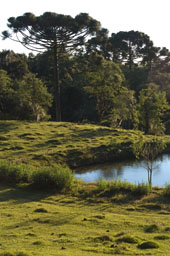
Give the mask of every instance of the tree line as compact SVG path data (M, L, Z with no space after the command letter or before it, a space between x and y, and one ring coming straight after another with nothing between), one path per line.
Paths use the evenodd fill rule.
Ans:
M28 55L15 53L7 50L0 51L0 119L35 120L49 120L79 122L93 122L118 128L133 129L139 129L148 134L161 134L170 132L169 120L170 108L170 51L164 47L155 47L149 36L139 31L122 31L109 35L109 31L101 26L100 22L94 19L85 13L81 13L74 18L70 16L47 12L37 17L31 13L26 13L21 16L8 18L9 31L2 31L3 39L11 39L19 42L29 49L37 51Z

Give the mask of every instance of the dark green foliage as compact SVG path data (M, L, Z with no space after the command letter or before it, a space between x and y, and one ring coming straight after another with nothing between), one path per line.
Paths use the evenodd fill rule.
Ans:
M73 179L73 175L71 171L68 167L54 166L56 167L43 168L38 170L33 173L32 178L32 183L35 188L42 189L55 189L59 191L65 189L70 189L72 185Z
M0 120L7 119L18 120L37 120L35 121L46 120L50 118L47 114L48 109L51 105L52 97L48 92L46 87L34 74L28 73L23 76L21 80L12 80L9 76L6 71L0 70Z
M154 84L149 84L147 89L142 89L140 92L139 98L139 102L138 107L139 105L140 123L141 127L147 135L148 134L152 134L156 135L163 134L165 130L165 125L163 124L162 117L164 114L169 108L169 106L166 97L166 92L159 91L156 85Z
M53 53L53 68L54 72L53 81L53 89L55 105L55 115L57 121L61 121L60 91L59 74L59 59L64 53L73 51L79 48L85 44L87 35L90 36L95 34L100 28L100 23L96 20L91 17L86 13L81 13L74 18L68 15L59 14L50 12L45 12L43 15L37 16L31 13L26 13L22 16L8 18L8 26L10 29L10 34L7 30L3 32L3 39L10 38L14 37L16 41L20 42L27 48L31 50L40 52L44 50L51 49ZM18 37L21 33L22 39L18 41Z
M139 245L138 244L138 248L143 249L154 249L155 247L155 249L158 248L159 248L159 244L155 242L151 241L146 241L148 242L144 242Z
M6 31L2 32L2 39L10 38L19 42L29 49L39 52L36 56L30 53L29 57L23 54L17 54L11 51L2 51L0 54L0 69L6 70L8 77L5 78L10 84L2 94L0 85L0 119L24 119L33 120L48 119L47 109L50 107L50 115L52 119L75 122L89 121L92 122L100 122L109 126L120 127L127 129L139 129L151 134L162 134L169 129L169 117L170 113L167 98L170 102L169 83L170 79L169 58L169 50L164 47L160 48L155 46L149 36L139 31L122 31L109 35L109 31L105 28L101 28L100 22L92 18L86 13L81 13L73 18L69 15L58 14L51 12L46 12L39 16L28 12L18 17L9 17L7 25L10 31ZM38 76L47 86L48 90L53 96L53 104L50 103L52 99L42 100L42 87L34 90L26 88L28 81L26 78L30 71ZM5 75L0 73L0 79ZM33 94L37 95L33 100ZM12 83L8 78L12 79ZM32 87L36 87L34 83ZM26 94L25 98L24 89Z

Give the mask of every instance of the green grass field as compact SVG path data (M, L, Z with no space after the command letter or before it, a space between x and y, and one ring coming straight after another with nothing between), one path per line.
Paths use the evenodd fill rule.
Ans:
M29 184L20 184L16 187L7 187L1 183L0 188L0 256L58 256L63 255L72 256L137 255L170 255L170 198L164 196L162 188L153 188L152 192L144 196L140 197L130 193L112 193L108 194L99 189L95 183L86 184L80 181L74 181L72 188L65 192L43 191L33 189ZM141 137L142 132L118 130L100 126L86 124L82 125L69 123L44 122L36 123L9 121L0 121L0 160L8 160L17 163L22 163L29 167L39 167L50 166L58 163L71 166L72 168L86 164L103 162L109 160L132 156L132 143ZM158 137L169 144L170 136Z
M128 130L120 130L95 125L66 123L48 122L32 122L6 121L0 121L0 159L6 159L21 163L25 163L31 165L40 166L45 165L49 166L58 163L63 164L67 164L73 168L79 166L96 163L109 161L116 159L132 156L132 151L131 146L133 142L137 140L142 133L138 131ZM164 136L163 138L170 142L170 136Z
M79 188L75 189L70 193L62 194L58 194L33 191L29 189L2 187L0 189L0 211L1 215L0 228L0 255L18 255L22 256L26 255L47 256L74 255L72 256L121 255L169 255L170 243L170 200L165 199L161 193L161 189L155 188L152 193L141 198L124 195L120 194L115 196L105 197L97 192L95 184L84 185L80 183ZM159 248L139 249L141 243L152 241Z

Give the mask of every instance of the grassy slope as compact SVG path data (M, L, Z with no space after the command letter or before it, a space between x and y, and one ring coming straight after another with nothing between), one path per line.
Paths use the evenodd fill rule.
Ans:
M69 194L52 194L33 192L27 190L13 189L2 187L0 189L0 210L1 214L0 229L0 255L4 252L11 252L12 254L18 252L26 252L23 256L27 255L44 256L60 256L65 255L70 256L74 256L121 255L169 255L170 227L170 217L169 213L170 207L169 203L165 202L158 189L150 195L143 198L129 198L121 195L109 198L103 198L98 196L94 193L95 185L90 184L85 186L86 194L83 189L75 193ZM151 240L157 242L161 246L157 249L152 249L142 250L137 247L142 242ZM132 237L138 239L137 243L118 242L116 240L125 236ZM154 224L159 229L150 233L145 231L146 226ZM37 208L40 212L36 212ZM43 210L47 212L41 212Z
M169 255L170 221L169 213L170 207L168 202L160 194L159 190L155 190L152 194L142 199L126 198L128 197L120 195L110 198L103 198L95 195L93 188L96 185L84 185L83 191L81 186L73 194L61 195L47 194L8 188L0 187L0 211L1 215L0 228L0 256L3 251L10 252L14 255L13 252L27 252L19 255L51 256L70 255L78 256L105 255ZM129 150L129 145L141 134L134 131L113 130L109 128L92 125L82 125L67 123L56 123L51 122L35 123L8 121L4 122L0 121L0 159L9 159L34 165L39 165L57 162L68 163L74 166L78 159L78 164L88 163L107 159L107 156L111 157L115 154L121 155L122 149ZM138 243L149 240L158 241L161 248L142 250L137 248ZM121 242L119 243L115 240L131 235L139 241L134 244ZM145 226L153 224L157 225L158 230L151 233L145 233ZM35 210L43 208L48 212L35 212ZM163 137L168 141L170 137ZM112 147L114 141L116 148ZM159 240L154 239L159 235Z
M137 131L118 130L100 126L84 124L84 125L69 123L43 122L37 123L10 121L0 121L0 159L7 159L27 163L34 165L47 165L55 163L65 163L72 167L77 166L81 166L87 164L102 162L113 159L113 157L127 157L130 152L130 144L139 137L141 133ZM170 137L167 137L169 141Z

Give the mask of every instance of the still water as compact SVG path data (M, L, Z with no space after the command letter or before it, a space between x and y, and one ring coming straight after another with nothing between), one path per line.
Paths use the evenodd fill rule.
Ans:
M100 179L110 180L119 179L123 181L125 180L137 184L143 182L148 182L148 175L147 171L146 166L143 161L136 161L132 160L130 161L125 161L113 163L98 165L85 168L76 172L75 176L81 179L86 182L96 181ZM166 183L170 183L170 155L166 154L164 154L155 161L153 166L152 183L153 186L165 186Z

